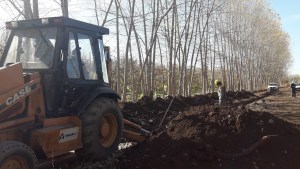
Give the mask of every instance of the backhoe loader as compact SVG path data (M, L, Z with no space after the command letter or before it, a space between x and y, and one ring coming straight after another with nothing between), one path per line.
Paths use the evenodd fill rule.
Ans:
M137 141L143 141L148 132L137 125L123 118L118 103L119 95L109 87L109 63L108 52L103 44L103 36L109 33L109 29L68 18L58 17L6 22L6 28L11 32L0 61L0 169L35 169L38 165L38 159L50 159L74 150L79 157L88 160L101 160L116 151L122 137ZM137 129L136 131L124 130L126 126Z

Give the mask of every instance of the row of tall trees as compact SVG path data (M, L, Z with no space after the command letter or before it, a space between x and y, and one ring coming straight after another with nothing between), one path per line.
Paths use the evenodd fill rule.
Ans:
M103 1L95 0L88 3L84 3L81 8L93 18L93 23L110 28L110 37L103 37L108 39L114 62L112 84L114 89L122 96L123 100L130 99L135 100L142 95L181 95L186 96L198 93L214 92L214 80L218 79L223 81L228 90L252 90L259 89L271 81L280 82L287 74L288 67L291 61L289 38L288 34L282 30L279 17L269 6L265 0L171 0L152 0L146 1L124 0L109 0ZM24 1L23 11L19 6L14 5L18 0L9 0L10 4L16 8L27 20L28 16L34 18L39 16L38 8L42 12L41 4L37 4L38 0ZM61 15L73 17L79 19L72 11L72 0L52 0L61 6Z
M116 30L117 37L121 34L127 37L125 48L132 48L121 54L117 49L117 62L125 56L123 65L116 64L115 68L116 74L123 72L123 76L115 76L116 88L124 97L129 90L134 100L139 93L150 95L157 93L171 95L182 95L186 96L198 93L214 92L214 79L222 80L226 85L228 90L253 90L262 88L270 81L280 82L286 76L291 57L289 46L289 36L282 29L278 15L274 12L264 0L255 0L250 2L245 0L192 0L188 1L174 0L154 0L147 3L133 4L128 4L121 7L116 4L116 18L122 18L122 22L117 19L115 25L125 27L126 34ZM121 69L122 65L126 68Z

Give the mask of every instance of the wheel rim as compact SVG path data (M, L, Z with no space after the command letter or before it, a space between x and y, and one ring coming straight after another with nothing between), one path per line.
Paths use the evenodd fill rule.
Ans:
M99 133L100 138L99 140L100 144L104 147L110 147L114 142L116 138L117 132L117 123L116 119L114 115L110 113L111 114L104 115L104 117L100 120Z
M18 155L14 155L16 156L13 156L6 160L3 164L3 165L0 166L0 169L29 169L28 166L26 159Z

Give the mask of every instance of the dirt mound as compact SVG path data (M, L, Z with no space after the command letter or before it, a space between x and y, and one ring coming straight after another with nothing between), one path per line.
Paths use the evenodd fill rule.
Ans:
M279 119L268 113L262 112L254 112L243 108L231 107L221 108L210 106L196 106L180 114L169 123L166 130L154 136L141 145L125 151L125 155L120 164L121 168L162 168L166 169L171 168L177 169L186 168L227 168L231 165L241 168L254 168L258 166L266 166L263 168L280 168L278 164L285 164L282 160L282 154L293 151L286 146L286 141L295 142L292 138L300 138L300 132L296 126ZM261 146L249 155L241 158L235 158L234 154L242 154L255 143L259 141L262 137L268 135L277 135ZM261 148L270 149L270 145L277 143L275 149L281 154L277 154L273 151L259 153ZM272 162L266 164L264 160L271 160ZM288 138L291 140L286 140L282 138Z
M188 108L193 106L208 105L213 105L217 104L218 100L218 96L216 92L215 93L211 93L204 95L196 95L192 97L184 97L180 96L176 97L169 96L164 99L159 97L153 100L151 97L145 96L140 99L135 103L131 102L122 103L121 105L124 118L141 125L148 130L156 130L161 121L161 120L169 106L169 109L167 113L167 117L164 122L164 126L172 119L182 112ZM234 100L243 100L252 99L258 98L253 93L245 91L240 91L232 92L230 91L225 94L231 102Z
M255 112L241 108L228 107L224 108L214 107L194 107L178 116L171 121L169 126L166 131L170 137L177 140L183 138L194 139L200 138L212 145L214 148L226 151L239 151L266 135L285 135L298 132L293 125L275 117L275 116L265 112Z
M250 110L244 107L244 105L265 97L270 93L261 93L258 97L250 92L242 91L240 92L227 92L228 99L232 104L221 107L216 106L218 97L216 93L191 97L168 97L164 99L158 97L154 100L149 97L143 97L136 103L125 103L122 110L124 117L141 125L152 132L152 136L144 142L137 145L117 152L111 159L100 163L84 164L87 168L111 168L130 169L134 168L149 169L202 169L234 169L238 168L247 169L300 169L300 135L299 126L289 123L274 116L267 112ZM172 101L170 108L163 126L159 131L157 128L165 112Z
M229 91L226 93L227 97L235 99L240 99L249 98L255 96L255 94L251 92L243 90L239 91L235 91L237 92Z

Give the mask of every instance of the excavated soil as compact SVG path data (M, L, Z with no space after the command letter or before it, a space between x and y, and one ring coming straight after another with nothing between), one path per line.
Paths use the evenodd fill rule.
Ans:
M300 143L298 143L300 138L300 133L297 126L286 122L268 113L262 112L256 112L242 108L225 108L203 107L199 106L190 109L179 115L170 122L168 128L160 133L153 136L145 142L126 151L124 156L120 164L120 168L154 168L158 169L209 168L300 168L300 164L296 159L300 154ZM267 136L264 142L255 145L263 136Z
M264 92L257 94L245 91L240 92L227 92L228 101L226 106L218 107L217 102L218 97L216 93L189 97L168 97L165 99L157 98L154 100L148 97L144 97L136 103L125 103L121 104L123 114L125 118L143 126L147 130L151 131L152 135L143 142L136 145L119 151L106 161L102 162L81 164L75 168L81 169L86 168L92 169L101 168L142 169L255 169L300 169L300 132L298 124L289 122L269 111L265 107L265 101L260 101L263 99L272 98L273 102L278 97L288 97L283 94L270 95L270 93ZM166 116L163 122L161 121L166 113ZM158 126L162 123L161 127Z
M138 123L139 122L148 129L155 131L150 138L134 147L124 150L124 154L120 159L118 167L124 169L138 168L153 169L197 169L201 168L206 169L236 169L240 168L247 169L256 169L260 168L265 169L296 169L300 168L300 135L299 126L295 124L290 123L267 112L261 111L254 111L244 106L244 105L269 96L269 93L264 93L256 97L252 92L227 92L229 105L220 107L216 106L217 100L217 93L184 98L182 97L175 97L165 120L163 128L157 129L165 112L173 98L161 99L152 100L148 98L144 98L135 104L126 102L123 108L124 117Z
M129 102L121 103L122 111L124 118L141 125L146 129L152 131L157 130L165 114L166 114L166 118L164 119L163 124L161 128L164 128L167 123L175 117L190 107L202 105L203 106L213 106L217 105L218 101L218 97L217 93L210 93L205 95L198 95L191 97L175 97L169 96L164 99L160 98L157 98L154 100L147 96L143 97L135 103ZM265 93L260 96L256 96L256 95L250 92L246 91L232 92L230 91L226 93L228 105L234 105L232 106L243 105L252 102L261 98L269 95L269 93Z

